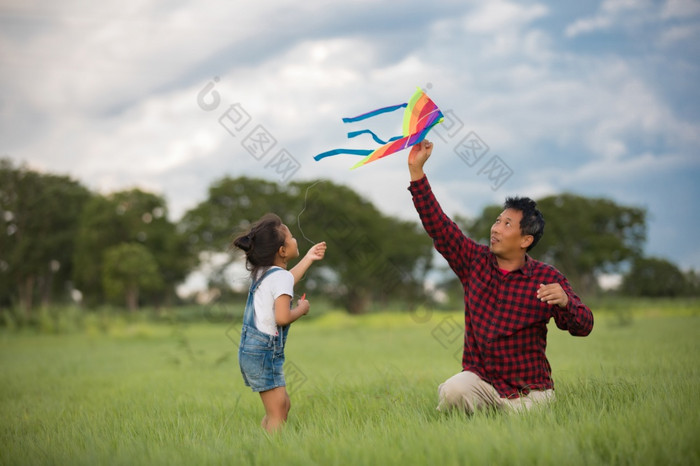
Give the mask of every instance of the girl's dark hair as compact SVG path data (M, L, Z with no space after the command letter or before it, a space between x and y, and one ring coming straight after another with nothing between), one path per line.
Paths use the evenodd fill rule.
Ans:
M247 232L241 234L233 240L232 245L244 251L246 256L246 269L250 271L252 277L257 277L261 270L271 267L274 263L275 257L280 247L284 245L285 239L285 234L282 228L282 220L275 214L269 213L266 214L253 224Z
M521 235L533 235L533 241L527 249L528 252L538 243L544 232L545 222L543 215L539 210L535 201L527 197L507 197L504 205L504 209L514 209L522 212L522 218L520 223Z

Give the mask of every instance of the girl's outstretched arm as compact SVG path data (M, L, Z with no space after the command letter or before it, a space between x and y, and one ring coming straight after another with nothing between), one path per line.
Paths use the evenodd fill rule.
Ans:
M320 242L311 247L307 253L290 271L294 277L294 283L299 282L313 262L319 260L323 259L327 247L325 242Z

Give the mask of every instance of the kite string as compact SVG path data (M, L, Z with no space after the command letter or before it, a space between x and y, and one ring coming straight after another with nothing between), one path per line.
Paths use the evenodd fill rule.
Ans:
M310 239L304 234L304 233L300 223L300 218L302 214L306 209L307 203L308 193L311 188L315 186L319 183L323 182L323 180L319 180L314 183L306 188L304 203L304 207L303 208L299 213L297 217L297 224L302 236L313 245L317 243Z

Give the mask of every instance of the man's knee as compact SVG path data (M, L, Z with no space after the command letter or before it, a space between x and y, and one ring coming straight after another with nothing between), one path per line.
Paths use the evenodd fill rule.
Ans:
M475 404L475 400L480 396L479 391L479 385L482 381L476 374L466 371L464 371L453 376L448 379L438 387L438 392L439 402L438 409L440 410L455 407L462 408L470 412L474 410Z
M462 402L463 397L465 393L460 387L452 384L445 383L438 386L438 395L441 407L447 407L454 406Z

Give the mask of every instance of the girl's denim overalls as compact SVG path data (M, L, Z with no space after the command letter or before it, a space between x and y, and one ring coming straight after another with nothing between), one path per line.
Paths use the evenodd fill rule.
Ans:
M290 326L278 326L277 335L270 335L260 331L255 327L254 310L254 294L262 281L270 274L284 269L278 268L266 270L259 280L254 280L250 287L244 314L238 355L240 368L246 385L252 388L254 392L261 392L285 385L283 370L284 356L284 346Z

